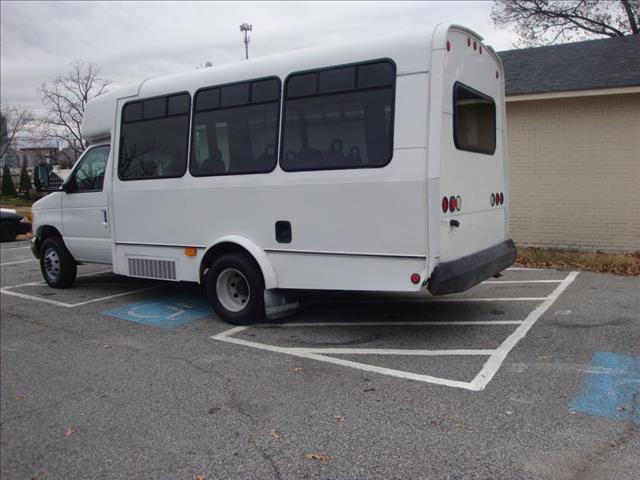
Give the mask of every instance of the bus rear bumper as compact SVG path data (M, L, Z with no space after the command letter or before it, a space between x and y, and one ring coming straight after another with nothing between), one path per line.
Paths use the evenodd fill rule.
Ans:
M512 265L516 258L516 247L510 239L492 247L456 260L441 263L436 266L427 284L427 288L432 295L441 295L462 292L497 274Z

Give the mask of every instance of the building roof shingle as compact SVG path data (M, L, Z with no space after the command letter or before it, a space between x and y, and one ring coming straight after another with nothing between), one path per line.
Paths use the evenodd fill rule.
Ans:
M579 42L499 52L505 70L506 96L542 93L584 90L616 88L640 85L640 35L583 41Z

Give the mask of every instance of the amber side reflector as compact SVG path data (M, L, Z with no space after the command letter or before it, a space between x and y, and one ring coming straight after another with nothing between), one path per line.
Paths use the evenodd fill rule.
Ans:
M194 247L185 247L184 250L185 255L191 257L195 257L197 254L197 249Z

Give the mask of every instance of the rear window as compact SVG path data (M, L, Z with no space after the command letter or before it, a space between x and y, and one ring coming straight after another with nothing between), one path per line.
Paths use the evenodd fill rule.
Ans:
M454 88L454 140L456 149L492 155L496 148L496 111L494 99L460 83L455 83Z

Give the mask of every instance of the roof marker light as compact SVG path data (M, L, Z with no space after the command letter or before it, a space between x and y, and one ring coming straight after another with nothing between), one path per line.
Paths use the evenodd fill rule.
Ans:
M483 53L483 49L481 44L479 47L479 53L481 54Z
M474 39L473 46L474 50L478 49L477 48L477 43Z
M497 70L496 72L495 76L496 74L496 79L500 78L499 77L499 73Z
M471 39L469 38L467 38L467 46L469 46L470 48L471 44Z
M447 41L446 43L446 47L447 51L450 51L451 47L451 45L450 41Z

